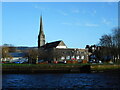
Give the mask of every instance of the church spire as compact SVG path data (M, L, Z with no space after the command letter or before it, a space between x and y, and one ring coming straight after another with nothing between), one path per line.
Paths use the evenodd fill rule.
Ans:
M43 28L42 16L40 18L40 30L39 34L42 33L43 33L44 35Z
M43 28L42 15L40 18L40 31L38 37L38 48L39 48L44 45L45 45L45 37L44 33Z

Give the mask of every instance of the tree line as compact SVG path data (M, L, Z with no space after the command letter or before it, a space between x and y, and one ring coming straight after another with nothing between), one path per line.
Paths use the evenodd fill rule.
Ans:
M100 46L100 49L95 51L94 53L96 53L96 55L99 59L103 59L103 57L106 58L108 58L108 61L110 59L114 62L120 62L120 28L116 28L114 29L113 29L111 34L106 34L102 35L100 39L99 38L99 42L98 46Z

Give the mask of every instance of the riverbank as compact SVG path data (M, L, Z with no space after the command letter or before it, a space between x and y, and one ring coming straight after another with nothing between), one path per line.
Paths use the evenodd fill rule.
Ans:
M77 64L3 64L2 67L2 72L5 73L75 73L86 72L90 72L90 65L86 64L81 64L83 65Z
M120 75L120 65L118 64L111 65L107 64L109 65L92 65L90 66L92 74L93 73L100 73L104 72L105 73L115 73Z
M116 71L120 71L120 65L108 65L110 64L106 65L100 65L84 64L36 64L38 65L34 64L3 64L2 67L2 72L5 73L84 73L97 72L101 72Z

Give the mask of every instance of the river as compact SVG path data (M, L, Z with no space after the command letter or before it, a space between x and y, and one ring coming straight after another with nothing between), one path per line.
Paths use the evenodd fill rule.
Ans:
M89 88L119 88L120 90L120 78L118 74L116 73L77 73L65 74L61 73L57 74L47 74L43 73L45 74L3 74L2 77L3 82L2 83L2 87L3 89L8 88L26 88L30 89L29 88L33 89L38 88L38 89L41 88L55 88L59 89L72 88L80 89Z

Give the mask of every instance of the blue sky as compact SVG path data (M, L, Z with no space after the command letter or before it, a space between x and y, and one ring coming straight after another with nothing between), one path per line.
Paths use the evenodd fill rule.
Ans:
M11 44L15 46L37 46L37 39L39 31L40 16L42 13L43 21L44 32L46 36L46 42L50 42L58 40L63 40L68 47L73 48L84 48L86 44L91 45L99 43L99 39L102 35L111 33L111 30L118 26L118 3L112 2L55 2L5 2L2 5L2 30L3 28L2 35L2 43L5 44L3 43Z

